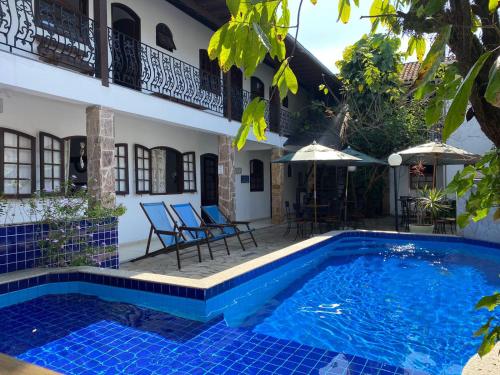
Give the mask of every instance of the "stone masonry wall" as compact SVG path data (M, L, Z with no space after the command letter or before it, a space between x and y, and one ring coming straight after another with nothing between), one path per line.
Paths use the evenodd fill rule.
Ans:
M233 138L226 136L219 136L218 163L223 166L223 174L218 176L218 184L219 206L223 213L232 220L236 220L235 177L234 171L235 155L235 149L232 144Z
M285 164L279 163L280 164L275 163L271 164L272 184L272 197L271 201L272 209L272 224L281 224L285 220L284 201L284 196L285 192L284 188L285 180ZM284 155L283 149L278 149L276 148L272 150L272 160L278 159Z
M88 187L90 195L104 206L111 207L115 204L115 175L114 166L115 162L114 155L115 151L114 132L114 113L112 110L98 106L92 106L87 108L86 113L87 151L87 159L88 167L87 171L88 181Z

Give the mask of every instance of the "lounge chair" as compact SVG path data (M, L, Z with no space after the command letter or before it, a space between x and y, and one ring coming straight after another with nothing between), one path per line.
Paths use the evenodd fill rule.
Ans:
M158 255L162 253L176 252L177 258L178 268L181 269L180 254L180 249L195 245L197 247L199 263L202 261L201 257L200 244L206 243L208 242L203 239L192 238L188 239L182 234L182 229L178 228L166 206L163 202L157 202L153 203L140 203L140 205L151 225L145 255L133 260L133 262L145 258ZM162 249L151 252L149 252L153 233L157 235L163 246ZM170 220L174 223L173 226Z
M253 234L254 229L250 227L250 222L246 221L230 221L228 217L223 214L217 205L211 205L207 206L201 206L202 211L206 214L213 224L218 225L223 227L223 232L229 235L236 235L240 241L244 251L245 250L244 243L248 243L253 242L256 248L258 246ZM244 239L240 238L242 234L247 234L251 237ZM246 226L246 230L241 230L238 225L242 225Z
M227 242L227 238L233 236L223 232L223 226L210 224L206 223L189 202L184 204L177 204L171 205L172 210L174 211L182 224L182 229L186 238L193 240L205 239L209 247L211 258L213 259L211 243L223 240L228 255L230 255L230 251ZM213 230L217 230L220 232L215 234L214 235Z

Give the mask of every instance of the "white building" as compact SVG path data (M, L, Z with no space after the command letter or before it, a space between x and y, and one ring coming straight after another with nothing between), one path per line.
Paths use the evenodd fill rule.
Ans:
M197 208L202 204L218 204L232 217L239 220L271 219L272 206L276 222L281 220L285 195L295 193L285 191L284 173L270 164L272 154L279 155L289 130L292 113L307 105L325 75L331 78L332 74L299 44L292 66L302 80L298 96L291 95L281 104L278 98L268 105L269 130L266 142L257 143L251 134L244 151L235 153L230 143L239 128L242 110L252 97L261 96L269 100L271 80L276 68L272 61L266 61L249 80L237 68L223 75L216 64L207 58L206 50L211 34L229 18L224 0L211 1L209 6L197 1L157 0L1 0L0 6L0 192L16 200L40 190L56 190L68 175L75 175L79 184L86 185L90 174L101 182L96 189L105 189L116 175L116 201L127 206L127 213L120 219L119 234L121 244L144 240L148 234L148 223L139 206L140 202L163 201L167 203L190 202ZM106 169L106 161L114 153L117 166ZM276 168L275 181L271 181L271 168Z

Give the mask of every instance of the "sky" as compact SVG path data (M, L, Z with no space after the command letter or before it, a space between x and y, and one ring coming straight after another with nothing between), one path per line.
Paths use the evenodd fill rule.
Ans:
M334 63L341 59L344 49L348 46L353 44L357 41L365 34L369 33L371 28L371 23L369 19L360 19L360 16L368 15L371 1L360 1L360 7L358 8L352 3L350 19L348 23L337 22L338 12L338 0L318 0L316 5L313 5L310 0L304 0L301 13L300 25L298 38L299 42L318 58L320 61L334 73L339 72ZM292 15L291 25L295 25L298 8L300 0L291 0L289 3ZM402 49L406 50L406 40L402 40ZM295 31L291 30L293 36Z

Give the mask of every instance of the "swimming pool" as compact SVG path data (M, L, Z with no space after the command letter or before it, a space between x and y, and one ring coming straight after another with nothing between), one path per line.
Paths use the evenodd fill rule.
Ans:
M475 351L480 340L471 335L485 320L485 313L472 311L474 304L482 296L499 289L500 253L497 245L486 246L442 239L351 234L335 238L275 263L234 280L226 286L202 292L176 291L181 297L166 296L149 292L147 287L138 286L141 291L130 291L126 282L103 286L90 278L66 277L55 283L25 289L31 293L17 296L18 291L0 296L0 351L65 373L228 373L369 374L390 375L400 373L459 374L464 364ZM104 300L83 294L101 296Z

